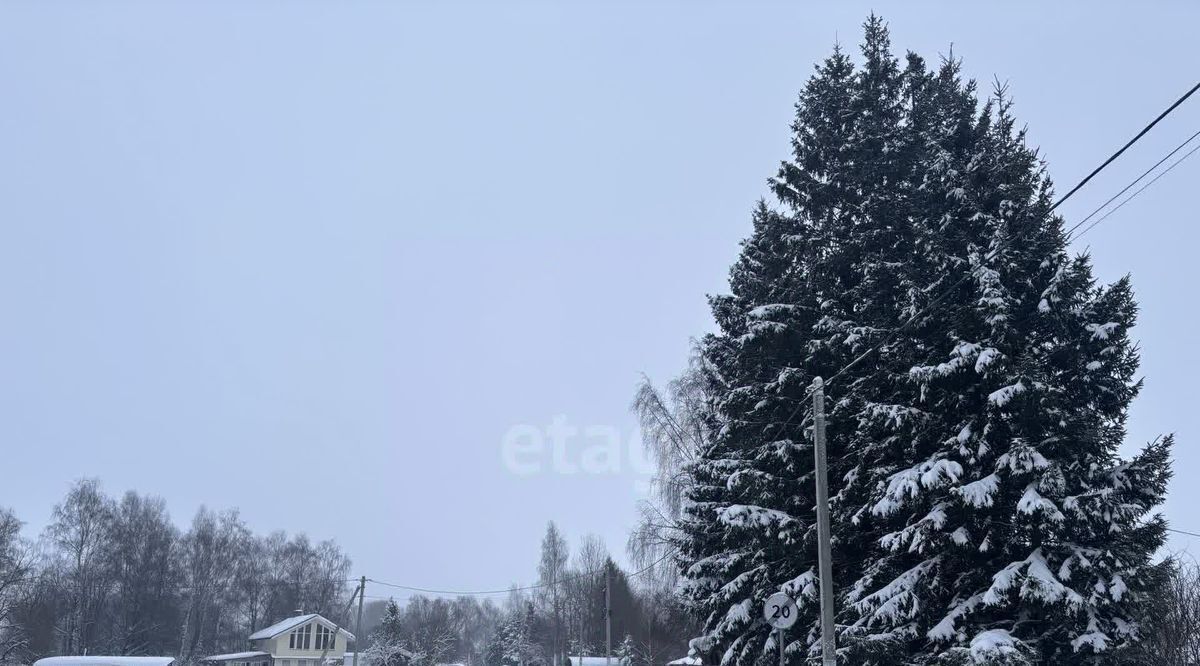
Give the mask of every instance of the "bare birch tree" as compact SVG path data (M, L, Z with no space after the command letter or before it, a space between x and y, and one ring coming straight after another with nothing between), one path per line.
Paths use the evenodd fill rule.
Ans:
M552 664L557 664L564 653L561 633L563 628L563 592L561 588L569 557L569 549L566 541L552 520L548 525L542 542L541 557L538 568L540 584L544 586L538 595L549 612L552 638L550 653Z
M113 510L112 501L102 493L98 479L83 479L74 485L63 502L54 508L52 522L47 529L47 536L58 551L58 560L70 605L70 609L60 630L64 654L82 653L94 648L97 621L107 589L107 581L104 575L104 558Z
M24 648L28 640L22 627L13 621L23 597L32 586L33 558L30 546L20 536L22 524L10 510L0 508L0 663L6 663L14 653Z
M706 370L698 353L693 353L686 370L660 390L645 376L637 388L632 407L639 420L643 445L657 471L651 481L651 497L638 503L639 520L629 536L628 550L634 564L640 567L655 566L648 574L649 585L672 588L676 578L676 570L669 557L676 543L677 523L683 509L684 493L690 482L689 465L706 444L713 425L707 405L707 388L713 379Z
M1148 616L1142 619L1143 642L1136 649L1136 654L1126 662L1140 666L1193 666L1200 663L1200 564L1190 556L1185 555L1176 557L1166 565L1164 583Z

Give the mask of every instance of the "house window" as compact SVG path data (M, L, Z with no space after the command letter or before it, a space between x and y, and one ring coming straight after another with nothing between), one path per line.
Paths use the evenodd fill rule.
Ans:
M289 649L306 650L311 649L311 634L312 624L306 624L305 626L295 630L289 635Z
M316 630L316 643L313 649L324 650L333 649L334 645L334 631L324 625L318 624Z
M292 666L291 664L291 660L289 659L282 659L281 662L281 666Z

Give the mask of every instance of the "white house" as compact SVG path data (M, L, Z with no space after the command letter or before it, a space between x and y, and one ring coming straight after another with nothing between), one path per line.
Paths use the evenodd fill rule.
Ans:
M319 614L307 614L288 618L254 633L247 638L252 649L244 652L208 656L201 661L211 664L223 666L323 666L319 663L323 656L327 664L330 660L341 661L346 653L347 642L355 638L352 634Z

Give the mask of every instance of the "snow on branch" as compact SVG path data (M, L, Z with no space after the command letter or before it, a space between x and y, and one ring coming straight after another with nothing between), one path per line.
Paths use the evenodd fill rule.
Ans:
M956 603L946 615L925 635L932 640L942 642L953 640L957 635L956 622L969 614L982 604L982 594L975 594L967 599Z
M1026 390L1026 387L1023 382L1019 381L1017 383L1003 387L991 393L988 397L988 402L997 407L1003 407L1009 403L1013 398Z
M872 508L872 513L881 516L891 515L901 508L908 499L916 498L923 489L934 489L957 481L963 472L962 466L954 461L943 458L935 460L926 461L912 468L898 472L889 477L888 485L883 497Z
M880 539L880 543L884 548L894 552L906 546L910 552L923 552L926 534L932 531L940 530L944 527L947 520L946 510L949 506L945 503L939 503L925 516L916 522L898 531L890 533Z
M1093 323L1086 325L1086 331L1092 333L1092 340L1108 340L1111 335L1122 325L1117 322L1109 322L1102 324L1097 324Z
M990 629L979 633L970 642L969 655L972 663L980 665L998 663L1002 663L1006 660L1021 656L1023 644L1004 629Z
M771 526L785 527L795 522L794 518L788 514L781 511L752 505L737 504L716 509L718 520L724 524L735 527L758 526L756 527Z
M899 575L884 586L855 603L855 607L861 612L870 613L870 623L880 622L893 625L913 617L921 608L916 592L924 587L930 574L941 563L941 556L927 559Z
M1020 441L1015 441L1011 449L997 459L996 469L1007 469L1012 472L1024 473L1047 468L1050 463L1042 454L1032 447Z
M1037 490L1034 483L1030 483L1026 488L1022 497L1018 502L1017 508L1018 512L1030 515L1040 512L1045 513L1050 520L1057 523L1063 521L1065 517L1054 503L1040 494Z
M994 501L993 496L998 489L1000 480L999 476L994 473L977 480L966 484L952 491L957 494L969 505L976 508L992 507Z
M860 417L869 422L881 423L892 428L900 428L908 422L926 420L929 415L919 409L903 405L867 402Z
M1064 601L1073 607L1083 603L1083 598L1074 590L1062 583L1050 569L1041 548L1036 548L1026 559L1011 563L993 576L993 582L982 598L985 605L991 606L1000 605L1005 601L1008 593L1020 583L1019 595L1022 600L1039 601L1049 604Z

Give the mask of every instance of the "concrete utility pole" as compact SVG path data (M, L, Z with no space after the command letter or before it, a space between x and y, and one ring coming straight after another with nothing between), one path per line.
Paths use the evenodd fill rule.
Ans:
M818 558L820 581L822 666L836 666L836 643L834 619L834 603L832 577L830 523L828 498L823 379L818 377L813 380L814 447L816 486L816 505L818 536Z
M611 666L611 655L612 651L611 640L611 583L611 571L608 563L606 561L605 568L605 620L606 642L606 666Z
M359 653L360 645L363 639L362 634L362 624L363 602L365 591L366 576L361 576L358 594L358 601L356 626L355 641L355 647L353 655L353 666L359 666Z

